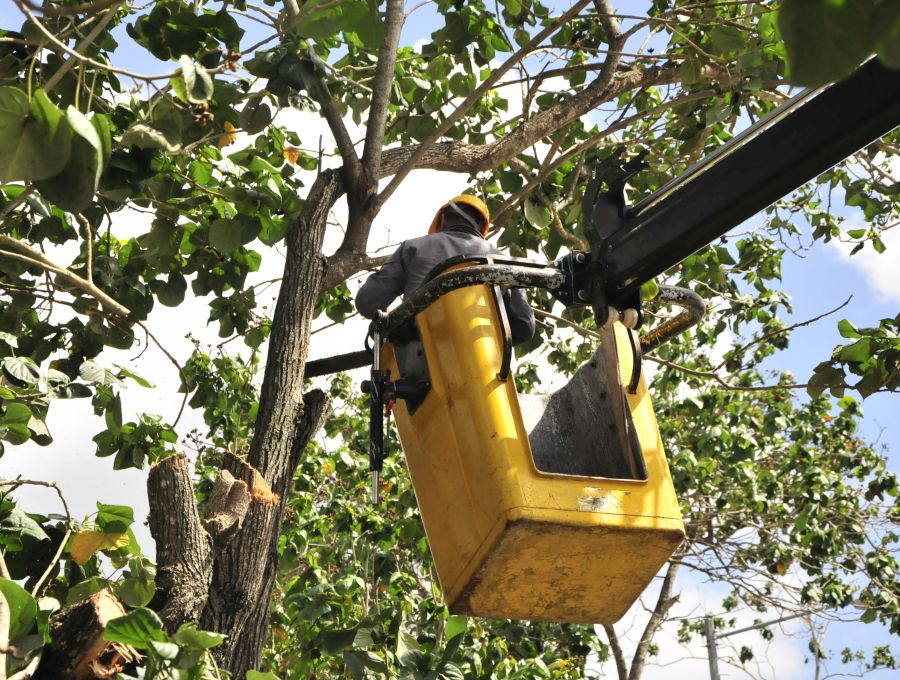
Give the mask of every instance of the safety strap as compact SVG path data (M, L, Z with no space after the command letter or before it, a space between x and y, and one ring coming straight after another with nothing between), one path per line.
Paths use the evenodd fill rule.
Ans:
M474 219L453 202L447 204L447 208L453 210L453 212L463 219L471 226L480 233L482 229L480 225L475 222Z

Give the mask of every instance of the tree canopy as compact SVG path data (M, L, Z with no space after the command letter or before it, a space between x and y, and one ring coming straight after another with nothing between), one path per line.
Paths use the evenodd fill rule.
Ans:
M770 361L792 341L791 299L779 282L785 256L834 239L880 254L900 215L897 130L770 207L750 226L702 249L663 275L665 282L691 287L709 300L712 312L693 332L653 352L652 390L689 537L667 566L631 659L614 625L599 637L592 627L479 620L450 615L443 602L398 450L389 458L382 507L367 505L365 408L346 375L315 388L303 376L317 317L341 323L353 313L349 280L383 262L368 251L373 223L413 170L458 172L492 209L492 238L515 255L546 258L586 246L580 200L592 167L615 153L645 154L646 166L628 184L629 201L645 197L789 99L793 84L815 85L845 76L870 55L900 69L900 5L889 0L569 1L431 2L344 0L96 2L11 0L0 36L0 453L15 458L18 445L64 446L66 433L49 431L46 416L59 399L83 399L85 412L102 417L93 450L71 455L107 457L113 469L146 468L154 549L137 544L132 507L103 504L85 522L60 509L21 507L15 489L59 480L0 481L0 678L64 664L70 613L111 591L118 614L105 625L112 652L97 661L97 671L147 678L277 677L578 678L608 658L621 679L642 677L662 626L677 626L683 642L702 632L700 619L671 620L679 574L694 572L731 585L716 625L731 627L730 611L809 612L823 620L853 616L900 633L897 551L898 485L881 452L859 435L860 397L900 390L900 314L869 328L853 322L851 306L837 326L845 341L808 376L770 375ZM570 375L596 348L595 322L580 309L560 311L546 293L530 291L542 329L518 359L518 388L538 389L540 364ZM157 415L123 410L122 391L151 387L151 381L113 351L150 346L178 377L184 408L202 412L205 430L188 433ZM208 318L183 317L184 333L214 323L223 344L176 357L155 337L154 314L160 307L190 310L197 299L208 305ZM840 660L870 669L894 666L890 648L845 649ZM305 111L323 121L314 131L285 124L289 111ZM824 643L813 635L809 652L817 668L828 660ZM279 281L261 280L260 270L284 259ZM753 664L749 647L734 663ZM274 308L260 298L275 287Z

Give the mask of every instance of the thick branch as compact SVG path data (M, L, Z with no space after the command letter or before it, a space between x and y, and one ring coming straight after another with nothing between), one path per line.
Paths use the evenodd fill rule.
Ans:
M680 563L670 561L660 591L656 605L644 630L634 655L628 680L640 680L649 650L650 644L657 631L664 621L669 610L678 600L678 596L671 597L671 592Z
M397 50L404 21L403 0L387 0L385 17L385 35L379 50L378 60L372 86L372 93L365 141L362 159L363 167L371 178L378 177L390 94L393 81Z
M156 578L157 592L154 605L169 631L174 631L183 623L197 621L205 605L212 575L212 539L200 522L187 458L182 453L165 458L150 468L147 482L149 505L149 529L156 543L157 574Z
M349 278L356 273L365 270L373 270L379 267L389 259L390 255L371 257L362 252L356 251L338 252L328 260L328 265L322 291L329 290Z
M575 16L588 4L589 0L579 0L567 11L558 17L503 63L450 114L421 145L415 148L404 163L393 173L394 177L377 198L377 207L382 206L400 185L410 171L418 167L420 162L439 138L443 135L465 115L468 110L512 68L519 63L532 51L559 28ZM540 135L538 139L546 135Z
M0 256L26 263L30 266L36 266L55 273L58 279L71 286L93 297L110 312L119 316L126 317L130 314L130 310L114 300L104 292L92 283L55 263L38 251L23 243L6 235L0 235Z
M35 680L55 680L61 678L69 678L75 680L87 680L99 677L111 677L122 668L123 655L133 656L134 652L114 643L110 643L103 638L107 622L126 614L121 604L108 590L102 590L81 602L65 608L53 615L50 620L51 644L44 651L40 663L34 676Z

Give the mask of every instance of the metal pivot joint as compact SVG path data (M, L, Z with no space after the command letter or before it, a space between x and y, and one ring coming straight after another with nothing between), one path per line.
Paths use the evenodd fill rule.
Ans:
M633 329L639 328L643 320L640 290L621 296L611 296L607 279L609 270L608 260L613 256L609 245L611 237L626 228L625 185L634 175L645 167L646 150L628 160L624 160L625 148L620 147L594 169L582 200L582 208L584 219L584 232L591 248L588 254L587 273L583 286L579 288L579 302L591 304L598 327L614 321L619 321Z

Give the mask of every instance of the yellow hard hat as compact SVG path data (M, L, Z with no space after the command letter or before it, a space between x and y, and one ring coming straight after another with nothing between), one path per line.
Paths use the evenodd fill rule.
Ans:
M484 224L482 228L482 235L486 237L490 226L490 214L486 203L476 196L469 194L463 194L451 199L440 208L435 215L428 231L429 234L436 233L439 225L441 215L451 204L460 203L468 205L475 208L481 215L484 219Z

